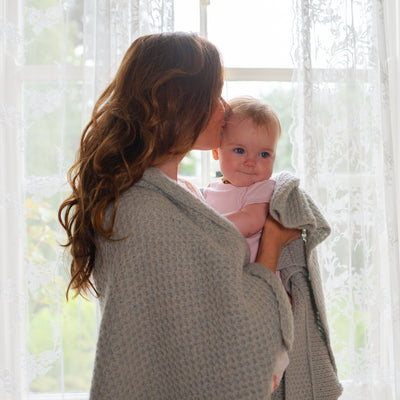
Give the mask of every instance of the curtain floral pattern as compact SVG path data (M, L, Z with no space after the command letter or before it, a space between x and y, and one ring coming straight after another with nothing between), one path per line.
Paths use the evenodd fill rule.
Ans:
M67 168L72 164L82 129L88 121L94 102L114 74L125 51L133 40L141 34L173 30L173 0L26 0L21 1L7 1L0 9L0 219L0 398L4 400L28 398L36 393L61 393L60 398L71 392L87 392L89 388L96 340L96 303L78 299L67 304L65 300L68 260L59 244L65 241L57 220L58 206L68 191L65 181Z
M398 345L399 311L399 266L396 188L400 178L395 179L395 151L392 140L386 47L382 2L374 0L294 0L295 20L293 57L295 61L294 85L296 92L294 104L294 123L291 129L291 135L294 146L294 165L305 187L320 204L332 226L332 235L321 247L319 255L322 260L326 302L331 328L332 339L340 377L345 387L342 399L400 399L400 393L395 373L400 357Z
M172 30L174 18L173 0L5 0L0 9L0 367L0 398L6 400L36 398L40 394L54 393L55 398L66 398L74 391L73 398L86 399L90 382L96 338L96 303L78 299L65 304L68 260L59 244L64 240L56 216L59 204L68 191L65 181L67 168L72 164L82 129L87 122L94 103L113 75L126 49L136 37L147 33ZM399 178L399 141L393 128L399 125L393 100L399 98L399 73L388 75L388 58L391 70L399 71L398 37L399 17L394 29L388 29L388 23L399 10L398 2L385 2L378 0L292 0L295 13L292 56L295 63L292 139L294 152L293 162L304 186L321 206L332 226L332 234L319 251L333 344L340 377L345 387L342 400L400 399L400 310L399 297L400 289L397 197Z

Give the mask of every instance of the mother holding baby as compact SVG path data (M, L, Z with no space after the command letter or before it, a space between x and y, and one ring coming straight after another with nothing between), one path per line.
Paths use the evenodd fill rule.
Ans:
M97 101L90 121L83 133L77 159L68 174L73 193L60 206L59 219L67 233L67 244L72 256L71 277L68 291L83 295L91 290L99 297L101 318L90 398L96 399L219 399L267 400L271 397L276 361L281 353L290 350L293 340L293 316L287 293L275 273L282 247L300 237L300 230L285 228L271 218L267 218L256 262L250 264L248 244L234 225L205 205L200 198L178 179L178 165L191 149L210 150L219 146L228 107L222 98L223 69L218 51L210 42L194 34L178 33L164 33L139 37L128 49L114 79Z

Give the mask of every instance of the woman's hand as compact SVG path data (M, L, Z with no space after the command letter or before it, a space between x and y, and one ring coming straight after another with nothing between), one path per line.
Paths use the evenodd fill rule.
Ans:
M268 215L260 241L256 262L261 263L275 273L279 258L281 253L282 247L301 237L301 230L286 228L281 225L270 216Z

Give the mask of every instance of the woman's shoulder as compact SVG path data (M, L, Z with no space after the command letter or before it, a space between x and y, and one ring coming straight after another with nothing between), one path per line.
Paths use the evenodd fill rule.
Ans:
M189 188L185 188L160 172L152 170L146 172L142 178L122 194L117 205L119 217L123 219L130 216L138 220L148 219L156 216L159 220L164 219L169 219L172 213L176 212L178 208L182 212L185 210L192 210L205 205L200 201Z
M134 208L140 208L144 205L151 205L154 201L161 206L163 203L163 199L166 198L165 194L170 190L169 187L174 185L174 182L155 168L151 168L146 170L141 179L125 191L121 196L119 202L119 207Z

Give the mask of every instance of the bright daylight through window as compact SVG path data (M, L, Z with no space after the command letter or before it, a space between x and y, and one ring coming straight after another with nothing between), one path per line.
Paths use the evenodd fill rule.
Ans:
M395 184L395 163L389 119L390 110L389 93L393 86L387 76L385 46L397 36L394 31L385 39L381 6L390 7L391 2L368 0L353 1L237 0L8 0L0 8L2 44L0 48L0 92L6 95L4 105L0 103L0 142L4 128L7 146L0 146L3 164L0 187L0 220L5 227L0 233L3 242L0 257L9 268L0 269L0 308L9 337L0 342L0 398L2 388L18 391L19 398L87 400L92 375L99 317L96 301L87 301L79 297L66 304L65 291L68 284L68 256L59 245L66 240L57 217L58 208L71 189L66 183L66 172L73 163L83 129L88 122L95 102L110 80L132 40L143 34L169 30L198 32L216 45L221 53L227 76L222 95L227 101L238 96L250 95L270 104L279 117L282 127L274 168L276 173L283 170L295 172L311 197L321 206L332 229L331 235L321 244L320 258L331 337L340 379L348 389L344 400L359 398L394 400L395 372L400 352L396 350L395 332L399 331L397 294L398 248ZM219 166L209 152L193 151L186 156L180 167L180 174L201 188L219 175ZM8 369L2 368L4 352Z

